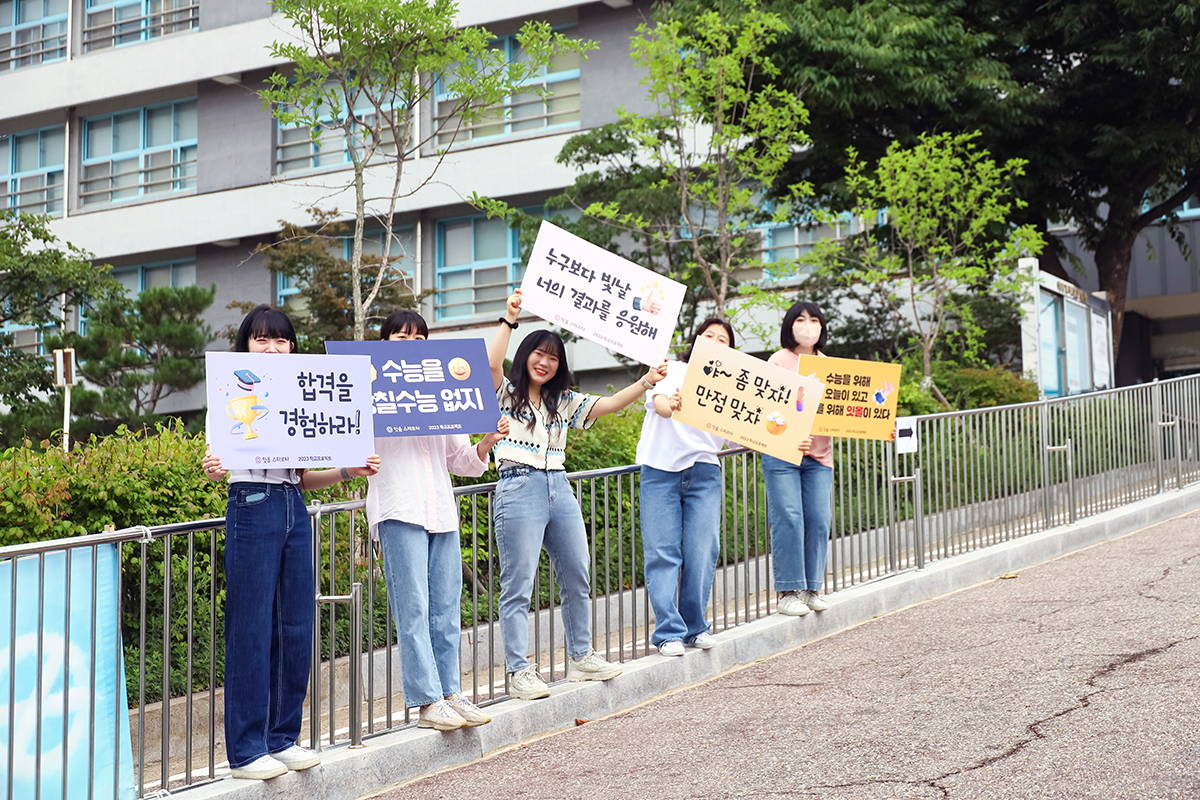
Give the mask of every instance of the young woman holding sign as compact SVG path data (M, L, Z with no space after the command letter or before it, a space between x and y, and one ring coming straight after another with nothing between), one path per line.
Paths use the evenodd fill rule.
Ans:
M458 509L448 473L471 477L481 476L488 468L488 451L509 432L508 419L500 418L495 433L489 433L475 446L466 434L376 438L376 448L384 457L381 470L371 478L366 508L372 536L381 543L389 606L394 617L401 662L404 699L407 707L420 707L417 725L445 731L491 722L489 716L460 694L459 648L461 624L462 571ZM415 311L397 310L383 322L380 338L386 341L426 340L428 333L426 322Z
M733 348L735 339L732 327L726 320L711 318L701 323L682 359L668 363L666 377L651 390L637 450L637 463L641 465L640 480L641 521L646 589L655 612L655 628L650 640L664 656L683 656L684 644L706 650L715 645L706 616L719 549L723 484L717 454L725 445L725 439L671 419L673 412L683 406L680 392L695 342L702 337Z
M832 440L830 436L810 436L798 445L803 456L799 466L765 454L761 456L766 487L768 520L771 538L775 588L782 593L778 605L779 613L799 616L829 608L819 595L822 586L832 517L832 481L833 473ZM784 316L780 336L781 348L767 362L796 373L800 355L819 355L828 338L824 315L816 304L800 301L791 306Z
M301 728L303 702L308 689L312 636L314 581L312 562L312 529L302 491L328 486L351 477L372 475L379 470L379 455L369 456L367 466L313 471L290 469L223 470L220 459L208 451L201 463L206 477L213 482L229 476L224 563L226 586L225 609L225 745L234 778L269 779L291 770L307 769L319 763L319 755L296 744ZM297 348L296 334L287 315L264 304L256 307L243 319L235 340L235 352L290 354Z
M609 398L570 390L571 375L562 338L544 329L529 334L518 346L509 377L503 375L503 363L522 303L519 289L510 298L488 354L501 412L511 421L511 435L496 445L495 454L501 472L494 499L493 517L501 571L500 623L504 644L510 696L527 700L550 695L537 667L528 662L528 615L541 550L544 544L558 579L567 644L567 680L608 680L621 673L620 665L609 663L591 648L589 553L582 513L565 476L564 460L567 428L586 429L600 417L631 405L665 375L665 363Z

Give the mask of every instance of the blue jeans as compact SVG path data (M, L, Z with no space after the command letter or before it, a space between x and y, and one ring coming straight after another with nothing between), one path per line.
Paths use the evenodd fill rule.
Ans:
M383 520L379 525L379 539L382 547L389 605L397 632L405 702L408 707L427 705L459 691L460 677L459 649L461 620L460 609L462 586L461 551L457 532L430 532L417 525L394 520Z
M768 524L770 529L775 589L779 591L807 590L820 591L823 581L832 517L832 484L833 470L806 456L798 466L768 455L763 455L762 462L766 487Z
M582 514L563 471L547 471L520 466L503 469L497 485L493 510L496 544L499 557L501 590L499 614L507 671L516 672L526 667L529 641L528 617L542 546L547 550L560 588L561 609L568 655L575 658L586 655L591 645L589 550Z
M315 595L312 558L312 529L302 493L294 485L238 483L229 486L224 557L226 586L225 615L224 723L229 766L239 768L266 754L282 751L295 743L300 733L303 707L309 680Z
M640 473L641 529L643 542L645 579L649 598L655 613L655 628L650 641L656 646L668 641L689 640L709 630L706 614L719 548L723 483L719 466L707 463L698 463L679 472L670 472L643 465Z

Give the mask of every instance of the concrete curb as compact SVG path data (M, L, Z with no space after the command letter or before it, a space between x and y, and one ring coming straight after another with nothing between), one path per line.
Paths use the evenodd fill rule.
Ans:
M1136 502L1068 525L935 562L923 571L911 571L832 594L830 610L800 618L773 615L717 634L718 645L709 651L689 650L682 659L653 655L625 664L623 674L606 683L565 683L551 687L551 697L536 701L504 701L487 708L494 720L488 725L447 733L413 728L372 738L363 749L340 748L325 752L320 767L263 782L227 779L187 790L189 800L267 800L271 798L350 800L446 766L473 761L488 753L547 732L573 727L576 719L594 719L627 709L670 690L691 686L734 667L762 659L885 614L1080 550L1200 508L1199 485Z

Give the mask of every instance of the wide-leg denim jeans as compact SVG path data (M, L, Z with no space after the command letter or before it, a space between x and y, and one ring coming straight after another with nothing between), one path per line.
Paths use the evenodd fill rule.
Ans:
M832 518L832 469L806 455L799 466L768 455L762 455L762 461L767 497L767 514L770 531L775 589L779 591L809 590L820 591L822 587Z
M314 609L314 579L312 569L312 529L302 493L292 484L235 483L229 487L224 558L226 586L225 615L225 743L230 767L241 767L266 754L280 752L295 743L300 734L303 704L308 689Z
M655 613L655 627L650 641L656 646L672 640L686 641L710 630L706 615L719 548L722 483L720 466L708 463L698 463L679 472L670 472L643 465L640 474L641 528L643 543L645 580L649 597Z
M529 627L528 618L541 549L547 549L560 589L561 608L568 656L578 658L586 655L591 645L589 553L582 514L563 471L547 471L519 466L502 469L497 486L493 512L497 552L499 556L501 590L499 613L507 671L516 672L528 666Z
M459 649L461 624L462 560L458 532L430 532L420 526L396 520L382 520L379 526L379 539L382 547L389 605L397 632L405 702L408 708L427 705L459 691L460 677Z

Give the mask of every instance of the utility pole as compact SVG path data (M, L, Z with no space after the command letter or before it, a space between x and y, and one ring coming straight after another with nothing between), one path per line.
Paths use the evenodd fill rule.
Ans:
M55 385L64 387L64 401L63 444L64 452L69 452L70 446L71 392L71 388L77 381L76 377L77 373L74 348L54 349L55 379Z

